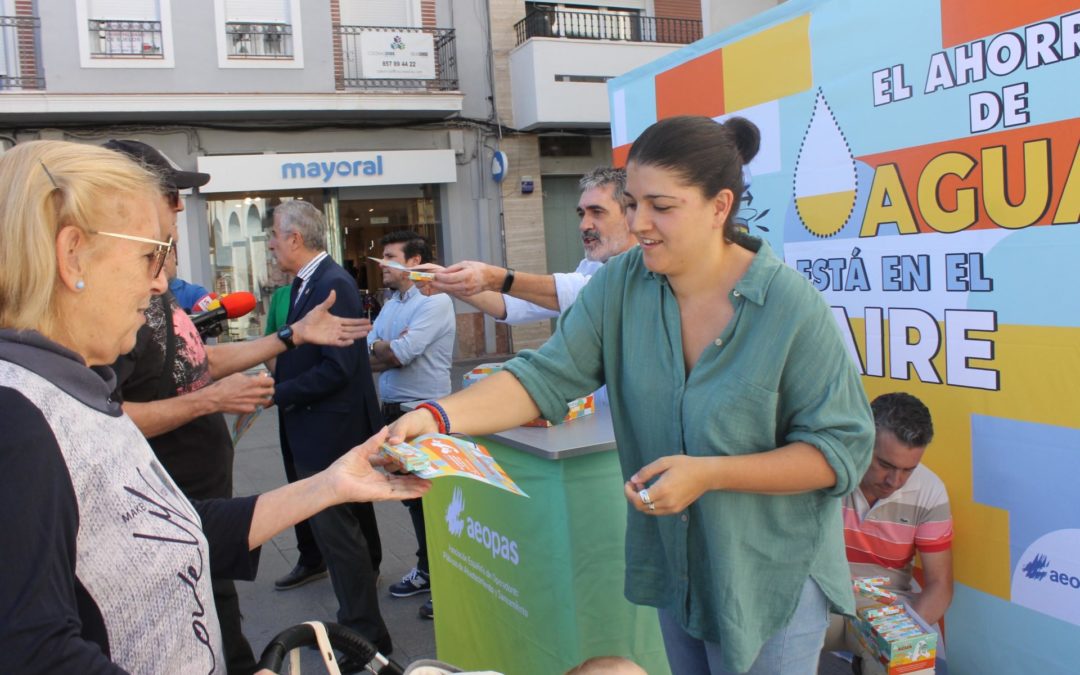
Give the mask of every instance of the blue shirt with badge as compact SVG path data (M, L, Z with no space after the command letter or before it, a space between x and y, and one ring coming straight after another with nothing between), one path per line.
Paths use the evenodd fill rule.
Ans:
M438 398L449 395L451 391L450 375L456 331L456 319L452 299L446 294L424 296L414 284L405 293L395 293L383 307L375 321L368 339L370 344L377 340L387 341L401 367L389 369L380 374L379 385L381 401L397 403Z

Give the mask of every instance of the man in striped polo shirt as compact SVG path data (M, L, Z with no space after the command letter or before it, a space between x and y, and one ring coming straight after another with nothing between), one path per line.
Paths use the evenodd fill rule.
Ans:
M932 471L920 463L924 453L933 436L931 413L919 399L907 393L890 393L879 397L871 403L876 425L876 436L873 459L857 490L843 500L843 514L847 555L853 577L889 576L892 582L887 586L895 592L932 626L941 620L953 597L953 571L951 545L953 530L948 497L944 484ZM920 555L923 578L921 586L912 579L915 551Z

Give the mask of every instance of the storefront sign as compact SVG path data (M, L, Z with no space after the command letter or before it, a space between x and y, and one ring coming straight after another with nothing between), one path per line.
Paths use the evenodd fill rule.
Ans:
M358 36L361 58L361 70L363 79L435 79L434 40L430 33L378 31L362 31Z
M753 179L736 220L763 239L827 299L870 397L897 390L913 393L930 406L936 434L924 460L946 483L953 507L956 596L946 616L948 660L955 673L1076 672L1075 645L1080 638L1080 502L1075 497L1075 478L1080 472L1080 293L1080 121L1075 92L1080 76L1080 14L1076 2L1017 2L1010 0L804 0L788 3L609 82L615 159L624 161L634 139L656 120L683 114L748 117L762 130L761 150L748 169Z
M456 182L456 167L453 150L344 152L340 153L314 153L208 156L198 157L198 171L211 174L211 181L199 191L203 193L259 191L306 188L442 183Z
M337 176L347 177L352 176L381 176L383 172L383 158L381 154L375 155L372 159L351 161L339 160L303 162L282 162L281 167L281 179L290 180L312 178L320 178L325 183Z

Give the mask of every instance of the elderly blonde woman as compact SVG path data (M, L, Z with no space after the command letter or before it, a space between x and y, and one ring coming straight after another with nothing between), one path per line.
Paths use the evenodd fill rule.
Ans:
M224 670L209 574L252 579L257 565L259 546L278 532L336 503L418 497L429 485L413 477L390 477L373 470L369 458L386 433L380 433L317 476L256 497L189 503L157 461L138 429L110 397L115 379L107 365L132 348L151 296L165 291L164 263L172 241L162 241L156 207L158 186L150 173L113 151L69 143L44 141L19 145L0 157L0 430L0 510L7 515L0 536L4 572L0 577L0 672L9 673L210 673Z

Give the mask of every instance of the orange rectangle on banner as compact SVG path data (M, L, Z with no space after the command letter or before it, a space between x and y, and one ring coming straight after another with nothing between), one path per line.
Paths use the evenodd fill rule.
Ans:
M1080 132L1073 118L1060 121L950 140L857 157L874 169L868 208L864 216L862 236L875 236L880 223L908 223L909 233L950 232L996 228L1017 229L1033 226L1074 224L1080 221Z
M625 167L632 143L614 147L612 150L613 166L619 168Z
M950 47L970 42L980 38L1011 30L1077 9L1076 0L1024 0L1020 2L1013 0L941 0L941 26L943 47Z
M806 14L728 45L724 46L723 77L725 106L728 112L739 110L794 94L811 88L813 84L811 57L812 53L809 35L810 14Z
M656 115L658 120L679 115L701 115L712 117L722 115L725 111L722 49L719 49L695 58L657 75L655 79Z

